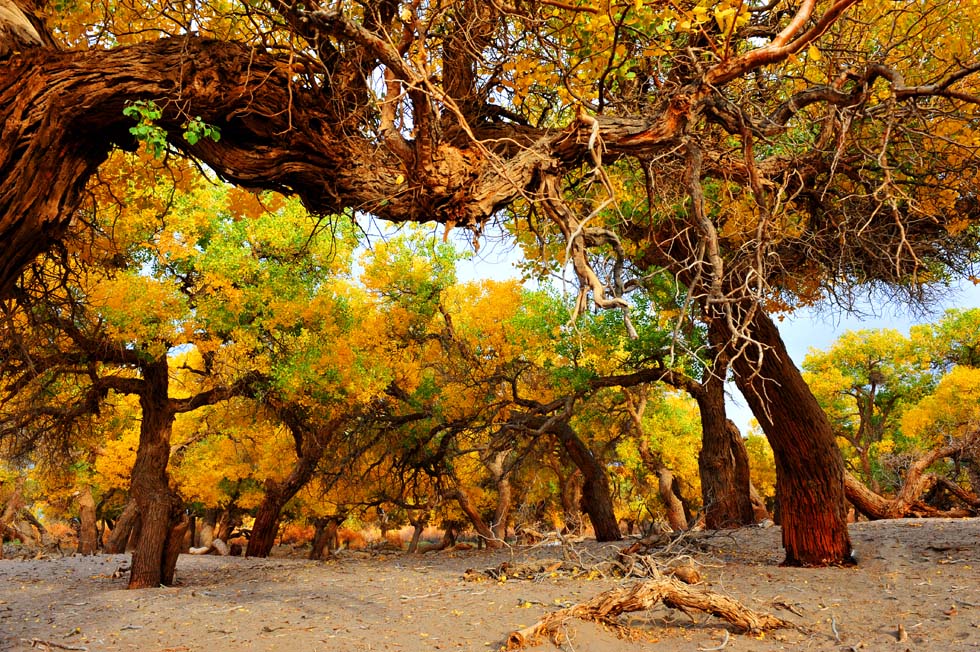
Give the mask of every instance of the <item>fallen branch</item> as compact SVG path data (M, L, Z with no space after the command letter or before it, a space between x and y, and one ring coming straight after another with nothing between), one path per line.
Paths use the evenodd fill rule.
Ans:
M684 610L698 610L722 618L742 631L759 632L780 628L794 627L791 623L769 614L756 612L745 607L733 599L723 595L685 584L673 578L666 578L637 583L630 587L617 588L601 593L590 600L549 614L532 626L513 632L507 639L507 650L514 650L537 644L541 637L548 635L558 645L563 624L570 618L599 622L626 634L628 629L616 622L616 618L623 613L649 610L660 602Z

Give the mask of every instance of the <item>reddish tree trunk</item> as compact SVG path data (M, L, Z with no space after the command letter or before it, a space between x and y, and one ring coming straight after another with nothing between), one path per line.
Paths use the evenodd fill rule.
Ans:
M709 328L716 354L714 361L698 391L693 394L699 408L702 430L702 446L698 458L706 529L736 528L753 522L753 513L749 490L749 477L746 454L737 427L726 416L724 385L728 370L728 360L725 351L726 340L716 325Z
M736 358L733 365L736 383L763 429L773 450L776 464L777 484L786 565L817 566L853 563L847 526L844 487L844 465L828 419L790 358L775 325L763 311L757 310L752 318L750 333L754 340L766 348L759 362L751 360L751 350Z
M180 501L170 488L167 466L169 460L170 442L174 413L169 404L168 367L167 361L163 359L145 365L142 369L145 388L140 397L142 416L139 446L131 477L131 495L139 514L141 526L134 550L129 585L131 589L157 587L172 580L176 555L171 559L166 553L171 532L182 512Z
M309 416L298 406L288 404L273 406L277 414L289 429L293 437L297 459L288 477L280 483L267 482L265 496L258 509L245 555L252 557L267 557L273 548L281 510L309 481L334 434L343 422L343 418L336 417L321 427L311 424Z
M279 517L282 509L295 492L287 497L288 488L281 486L286 483L269 482L266 486L265 494L256 514L246 550L246 557L268 557L274 547L276 535L278 531Z

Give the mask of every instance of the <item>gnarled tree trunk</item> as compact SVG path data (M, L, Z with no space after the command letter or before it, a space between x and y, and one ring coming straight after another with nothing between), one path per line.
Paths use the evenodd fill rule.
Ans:
M961 438L946 446L929 451L916 460L909 468L902 486L895 497L890 499L883 497L866 486L857 478L849 472L845 472L845 487L847 497L857 510L872 520L898 518L909 516L937 516L946 515L942 511L921 502L921 497L944 479L934 474L926 473L927 469L941 459L955 456L976 445L980 438L980 430ZM975 510L978 506L976 497L957 487L954 493L969 506Z
M294 439L297 458L288 477L282 482L267 482L264 498L258 509L246 551L247 557L268 557L274 545L281 510L309 481L334 433L342 422L341 418L335 418L323 427L318 427L310 423L309 418L297 405L276 406L277 413L289 429Z
M753 512L749 489L750 482L747 456L737 426L727 418L725 403L724 385L728 370L727 341L716 322L708 326L715 357L706 377L693 395L698 404L702 429L702 446L698 458L706 529L736 528L753 522Z
M503 546L503 540L499 539L493 531L486 523L470 499L468 494L461 488L457 487L445 493L445 497L451 499L455 499L463 512L470 520L479 535L484 541L487 548L496 549Z

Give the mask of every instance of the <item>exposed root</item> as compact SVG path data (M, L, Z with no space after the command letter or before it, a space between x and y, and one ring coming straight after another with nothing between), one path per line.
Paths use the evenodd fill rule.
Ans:
M729 597L700 588L687 585L673 578L664 578L637 583L629 587L617 588L601 593L590 600L549 614L532 626L513 632L507 639L507 650L515 650L537 644L543 636L549 636L556 644L560 642L562 628L567 619L574 618L602 623L623 633L627 630L615 620L623 613L649 610L661 602L675 608L705 612L723 619L742 631L759 632L782 628L791 628L793 624L772 615L751 610Z

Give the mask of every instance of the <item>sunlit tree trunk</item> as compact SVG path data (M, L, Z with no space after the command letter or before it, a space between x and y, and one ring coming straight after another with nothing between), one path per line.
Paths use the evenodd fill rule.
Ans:
M511 451L498 451L488 464L497 492L497 501L492 522L490 528L495 538L504 541L506 537L507 527L513 500L510 479L512 469L506 467L506 460Z
M763 429L774 452L777 477L777 494L780 505L783 543L786 555L784 564L798 566L817 566L852 563L850 538L847 528L843 462L829 421L789 355L776 327L768 315L758 309L753 315L750 325L752 338L766 348L760 360L753 360L751 350L735 359L733 365L736 383Z
M92 555L96 553L98 541L98 533L96 519L96 504L89 485L85 485L80 492L78 498L80 529L77 552L82 555Z
M167 470L174 413L169 404L168 383L168 366L165 359L145 365L142 370L146 387L140 395L142 414L139 446L131 477L131 495L140 517L141 527L134 549L129 589L148 588L172 584L177 555L165 555L173 527L177 525L181 512L181 503L170 487ZM182 542L183 531L178 534Z

